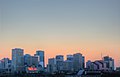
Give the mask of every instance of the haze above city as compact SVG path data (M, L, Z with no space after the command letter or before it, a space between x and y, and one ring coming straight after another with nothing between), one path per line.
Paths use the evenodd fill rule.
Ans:
M11 49L14 48L22 48L26 51L24 52L33 55L36 51L37 50L44 50L45 52L45 60L47 65L47 59L53 57L58 54L64 55L76 53L81 53L85 56L85 60L92 60L101 59L101 55L102 56L108 55L115 59L115 64L116 66L120 66L120 17L120 0L83 0L85 1L79 0L48 0L0 0L0 59L7 57L11 58Z

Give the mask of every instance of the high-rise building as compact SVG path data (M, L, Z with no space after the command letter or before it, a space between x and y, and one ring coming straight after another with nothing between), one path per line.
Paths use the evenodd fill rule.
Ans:
M107 56L106 55L103 59L107 66L108 69L109 67L109 70L114 70L114 59L110 58L112 57Z
M57 55L56 58L56 63L57 71L59 71L63 70L63 65L64 59L63 55Z
M74 71L79 71L80 69L84 69L84 65L85 61L84 63L84 58L81 53L77 53L73 55L73 63Z
M45 65L44 56L44 51L40 50L37 50L35 56L38 56L39 58L39 63L44 69Z
M39 63L38 61L38 57L36 56L31 56L31 65L37 67Z
M50 58L48 61L48 67L47 68L49 73L50 71L50 74L53 70L54 68L56 71L57 72L61 72L65 71L70 73L73 72L77 72L84 69L85 59L84 55L83 57L82 54L78 53L77 53L73 55L67 55L67 60L64 61L64 56L62 55L56 55L56 58Z
M47 69L49 73L53 73L56 72L57 68L56 70L56 59L55 58L51 58L49 59L48 60L48 64Z
M29 54L25 54L24 57L24 64L26 67L31 66L31 55Z
M11 67L11 60L8 59L10 58L2 58L4 59L0 60L0 70L2 70L6 73L11 73L12 68Z
M67 60L65 60L63 65L64 71L67 71L72 72L73 70L73 55L67 55Z
M72 61L73 61L73 55L67 55L67 60Z
M73 66L73 61L69 60L65 60L63 63L63 70L69 72L70 72L74 71Z
M24 71L24 50L19 48L14 48L16 49L12 49L12 60L13 72L20 72Z
M29 67L30 66L36 66L37 67L39 63L38 60L38 56L32 56L28 54L24 55L24 65Z
M86 67L88 70L92 70L93 68L92 67L92 63L89 59L86 63Z
M8 62L9 64L9 58L4 58L1 60L2 68L4 69L8 68L7 67Z
M24 55L24 67L26 72L29 73L35 73L39 71L40 71L39 68L38 56L32 56L28 54Z

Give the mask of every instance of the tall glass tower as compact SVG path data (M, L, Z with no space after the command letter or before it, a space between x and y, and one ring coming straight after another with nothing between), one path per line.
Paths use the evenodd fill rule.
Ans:
M37 49L36 54L39 58L39 64L44 68L45 67L44 56L44 51L40 50L38 50Z
M24 54L24 50L19 48L14 48L16 49L12 49L12 60L13 72L22 72L24 67L24 60L23 56Z

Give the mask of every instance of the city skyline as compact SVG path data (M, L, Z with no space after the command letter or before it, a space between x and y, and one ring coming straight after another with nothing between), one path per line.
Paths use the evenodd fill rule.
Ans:
M11 50L12 52L11 53L12 55L11 55L11 58L8 57L3 57L2 59L7 58L13 60L17 59L15 58L16 53L18 53L18 55L27 56L26 58L30 58L28 56L34 56L34 57L38 57L38 61L40 61L39 64L43 67L47 67L48 64L49 63L49 59L53 59L53 58L56 58L57 56L60 56L61 57L62 56L62 59L63 61L71 60L71 57L72 57L76 55L77 56L76 54L83 55L81 52L76 52L76 54L75 53L72 54L71 52L70 54L66 54L65 56L64 54L61 55L61 54L56 54L54 57L49 57L49 58L47 58L47 60L46 60L47 62L45 62L44 58L47 56L45 55L45 51L42 50L36 50L36 53L33 54L30 54L30 53L25 53L25 50L23 48L14 48ZM86 67L86 63L87 61L97 61L97 60L103 60L104 57L106 56L109 57L109 55L101 56L101 59L90 60L90 59L86 60L86 58L85 57L88 57L84 55L84 56L82 57L85 63L83 66L84 66L84 68ZM114 68L119 67L119 66L115 66ZM79 59L79 58L76 58L76 59ZM14 58L13 55L14 55ZM16 52L16 51L18 51ZM42 64L41 63L42 62ZM15 52L14 51L15 51ZM16 56L17 57L17 56ZM56 56L56 57L55 56ZM70 58L70 59L69 59ZM21 60L21 59L20 59ZM81 59L82 60L82 59ZM81 62L81 61L80 62ZM114 63L115 64L115 63Z
M82 53L85 57L86 55L85 61L90 60L88 59L92 60L101 59L101 55L104 56L108 55L113 57L115 60L115 66L120 66L120 31L120 0L101 0L97 1L93 0L88 0L84 1L80 0L72 1L74 0L62 0L58 1L52 0L53 1L46 0L48 1L34 0L36 1L30 0L22 0L18 1L14 0L0 0L0 59L4 58L2 57L7 57L11 58L11 49L14 48L23 48L25 51L25 53L30 53L32 56L36 51L37 49L44 50L45 52L45 63L47 63L49 58L53 57L58 54L66 56L64 55L76 53Z
M113 71L117 71L119 67L115 68L114 64L114 60L113 58L109 56L105 56L101 59L93 61L89 60L86 63L85 61L85 57L87 56L85 56L81 53L67 54L67 59L64 58L64 55L57 55L53 58L48 58L48 62L45 67L44 64L45 64L44 59L45 55L43 54L46 53L42 50L37 50L35 54L34 55L34 56L31 55L27 53L28 54L24 54L24 49L20 48L16 48L12 49L12 59L6 58L1 59L0 62L0 71L1 75L3 73L12 74L19 73L23 74L24 73L28 74L29 73L33 73L40 74L42 72L49 74L54 74L61 73L61 72L65 74L70 74L71 72L71 76L74 72L75 73L78 75L82 75L84 70L84 72L90 71L88 72L92 71L90 70L94 71L94 73L99 71L99 75L101 71L102 72L108 71L106 72ZM83 71L82 72L82 73L79 72Z

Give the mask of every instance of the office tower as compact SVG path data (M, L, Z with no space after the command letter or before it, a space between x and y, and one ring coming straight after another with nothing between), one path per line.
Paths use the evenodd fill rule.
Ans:
M114 70L114 59L110 58L112 57L106 56L102 58L104 59L102 60L104 60L106 64L108 69L110 70Z
M38 57L36 56L31 56L31 65L37 67L39 63L38 61Z
M1 59L4 61L5 65L5 67L4 67L6 71L6 73L11 73L12 69L11 60L8 58L3 58L5 59Z
M89 59L86 63L86 67L88 70L92 70L93 68L92 67L92 63Z
M25 55L24 56L24 65L29 67L30 66L38 66L39 62L38 61L38 56L32 56L28 54L27 54Z
M13 72L20 72L24 71L24 50L19 48L14 48L16 49L12 49L12 60Z
M11 66L11 60L8 59L10 58L2 58L4 59L0 60L0 71L4 71L6 73L10 73L12 69Z
M26 67L31 66L31 55L29 54L25 54L24 57L24 64Z
M57 71L59 71L63 70L63 65L64 59L63 55L57 55L56 58L56 63Z
M74 71L73 66L73 61L69 60L65 60L63 63L63 70L69 72L70 72Z
M47 69L49 73L53 73L56 72L57 68L56 67L56 59L55 58L51 58L49 59L48 60L48 65Z
M39 64L38 60L38 56L32 56L28 54L27 54L25 55L24 56L24 67L26 72L29 73L37 73L39 71L38 64Z
M72 72L73 70L73 55L67 55L67 61L66 59L63 63L63 70L65 71Z
M3 69L7 69L7 66L9 62L9 58L4 58L1 60L2 66Z
M73 61L73 55L67 55L67 60L72 61Z
M80 69L84 69L84 58L81 53L77 53L73 55L73 63L74 71L79 71Z
M44 56L44 51L40 50L36 51L35 57L36 56L40 57L39 58L39 64L44 68L45 67Z

